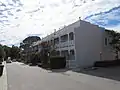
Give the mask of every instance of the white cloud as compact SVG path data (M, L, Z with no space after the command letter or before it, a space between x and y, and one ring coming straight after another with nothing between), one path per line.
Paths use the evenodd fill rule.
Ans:
M44 36L51 33L55 28L57 29L62 26L67 25L74 22L79 19L80 16L83 19L88 16L95 13L104 12L109 10L120 5L120 0L20 0L16 0L20 3L16 3L11 0L7 0L9 1L9 3L5 0L2 2L4 3L8 6L6 7L2 7L0 10L4 10L6 8L12 8L12 10L9 10L13 15L14 16L8 15L7 11L4 11L4 16L8 16L9 17L5 20L9 20L9 22L5 22L6 24L10 24L9 26L5 25L3 28L4 32L4 36L2 33L0 37L3 36L3 37L5 41L1 43L8 44L12 44L17 43L23 39L28 35L32 34L40 34L43 36ZM112 15L112 14L108 17L114 19ZM13 5L15 6L9 5L7 4L15 4ZM98 19L98 17L94 17L94 19ZM23 3L23 7L22 5ZM117 27L119 27L118 25ZM17 11L19 12L16 12Z
M110 27L106 27L107 29L114 30L120 32L120 24L118 24L118 25Z

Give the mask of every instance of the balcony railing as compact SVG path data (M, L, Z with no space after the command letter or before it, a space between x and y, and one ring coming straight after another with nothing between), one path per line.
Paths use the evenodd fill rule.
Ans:
M61 48L68 47L69 43L68 40L67 42L63 42L59 44Z
M75 42L74 40L70 40L69 42L69 46L74 46Z

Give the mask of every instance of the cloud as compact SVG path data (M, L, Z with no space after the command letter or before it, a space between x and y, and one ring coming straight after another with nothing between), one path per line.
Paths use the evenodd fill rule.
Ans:
M16 12L22 11L21 10L21 9L17 9Z
M6 16L0 16L0 18L9 18Z
M6 41L4 40L0 40L0 43Z
M120 6L116 7L115 7L107 11L94 14L88 16L84 19L92 18L91 17L100 15L104 14L108 14L115 11L115 10L119 10L120 8Z
M4 3L0 2L0 6L2 6L6 7L6 5Z
M36 35L42 37L55 31L54 30L54 29L58 29L63 26L66 25L70 24L74 22L79 19L79 17L94 24L100 25L100 26L113 29L119 29L120 24L119 20L120 20L119 14L120 16L120 0L2 0L2 2L0 2L0 5L2 5L0 9L1 14L0 15L0 26L3 31L4 29L4 33L0 33L0 40L3 40L2 44L12 45L15 44L17 45L23 39L29 35Z
M49 6L54 8L55 6L55 8L59 6L59 4L58 3L49 4L51 5Z
M2 15L4 14L0 12L0 15Z
M40 9L38 7L38 9L27 12L25 13L33 13L39 11Z
M110 30L114 30L120 32L120 24L113 26L108 26L104 28L106 28Z
M39 37L43 35L38 33L36 34L29 34L26 36L39 36Z
M115 7L107 11L94 14L88 16L83 20L86 20L98 25L105 27L109 27L113 28L114 27L118 27L120 24L120 15L119 17L120 13L120 6L116 7Z

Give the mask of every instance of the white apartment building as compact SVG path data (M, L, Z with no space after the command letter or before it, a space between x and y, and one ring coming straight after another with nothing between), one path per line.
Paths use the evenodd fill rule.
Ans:
M78 21L67 26L66 26L63 28L50 35L49 35L42 39L42 41L52 42L54 39L55 47L55 48L59 55L67 57L66 58L67 63L66 67L71 68L82 67L91 66L93 65L95 61L106 60L114 60L114 53L113 53L111 48L109 44L109 41L110 39L107 33L107 30L96 25L94 25L88 22L80 20L78 20Z

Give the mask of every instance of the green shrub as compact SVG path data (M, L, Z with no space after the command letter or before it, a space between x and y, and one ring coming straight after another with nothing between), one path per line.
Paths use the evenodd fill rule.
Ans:
M0 46L0 62L2 62L4 57L5 57L5 53L3 48L4 47Z
M55 69L65 68L66 64L66 58L65 57L55 56L54 57L50 57L50 68Z

